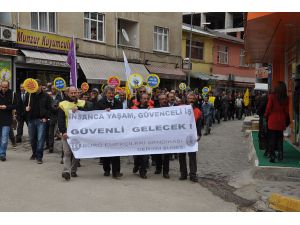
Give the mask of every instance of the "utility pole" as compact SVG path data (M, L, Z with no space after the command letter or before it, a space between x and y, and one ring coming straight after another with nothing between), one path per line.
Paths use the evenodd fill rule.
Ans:
M188 81L188 85L190 88L190 84L191 72L192 68L191 53L192 39L192 35L193 21L193 17L194 13L191 13L190 31L189 44L189 66Z

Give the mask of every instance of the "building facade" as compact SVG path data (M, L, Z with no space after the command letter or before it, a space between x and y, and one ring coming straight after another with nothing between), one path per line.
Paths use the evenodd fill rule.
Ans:
M202 28L197 26L189 27L191 26L183 23L182 58L189 58L189 50L190 38L192 35L192 44L191 53L192 71L185 70L188 75L190 72L191 82L191 87L201 89L205 86L212 86L215 90L226 91L232 91L243 92L247 88L253 88L256 80L256 71L254 66L246 64L245 60L244 41L239 37L234 37L230 35L206 28Z
M28 77L39 78L44 82L51 82L57 76L64 77L68 82L69 76L69 67L66 63L66 57L72 36L75 38L76 46L79 78L78 85L84 81L97 85L105 82L110 75L119 76L122 81L126 80L123 58L123 50L131 66L132 73L140 73L146 80L147 74L154 73L161 77L161 86L173 88L186 78L184 73L181 69L181 27L182 13L114 13L78 12L74 13L52 12L17 12L7 14L6 18L10 17L8 26L16 29L16 40L14 47L19 50L13 66L15 71L15 85L19 84Z

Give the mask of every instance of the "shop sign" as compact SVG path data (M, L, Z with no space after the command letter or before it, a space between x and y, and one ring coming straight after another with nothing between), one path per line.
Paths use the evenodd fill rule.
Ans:
M27 46L46 49L51 50L63 51L65 52L69 50L70 46L71 38L61 36L54 34L45 33L34 31L22 29L17 29L17 44Z
M33 58L27 57L26 59L26 63L31 64L47 65L50 66L65 67L69 67L69 66L66 62L56 61L55 61L44 59Z

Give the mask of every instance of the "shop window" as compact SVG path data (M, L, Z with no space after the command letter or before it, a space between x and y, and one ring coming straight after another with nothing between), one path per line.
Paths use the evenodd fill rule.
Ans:
M48 32L55 33L56 31L56 13L52 12L32 12L31 15L31 28L35 30L45 31Z
M192 59L203 60L204 58L204 44L203 42L193 41L192 40L191 51L191 57ZM186 58L189 58L190 40L187 40L186 43Z
M87 39L94 40L102 42L104 42L104 21L105 17L104 14L93 12L85 12L84 15L84 37Z
M228 64L228 47L224 46L218 46L218 63L223 64Z
M138 23L134 21L131 21L123 19L118 19L118 45L122 45L126 46L137 47L139 46L139 38Z
M156 51L169 52L169 29L156 26L154 28L154 50Z
M246 50L242 49L240 51L240 66L245 67L249 67L249 65L245 63L245 51Z

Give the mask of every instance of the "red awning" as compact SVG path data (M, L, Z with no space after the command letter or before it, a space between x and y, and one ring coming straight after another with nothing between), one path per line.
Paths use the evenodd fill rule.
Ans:
M17 53L18 49L9 48L5 47L0 47L0 55L6 55L13 56L17 56Z
M180 80L184 80L186 79L186 75L181 69L171 68L166 67L162 66L146 65L147 70L151 73L156 74L161 78L165 79Z

